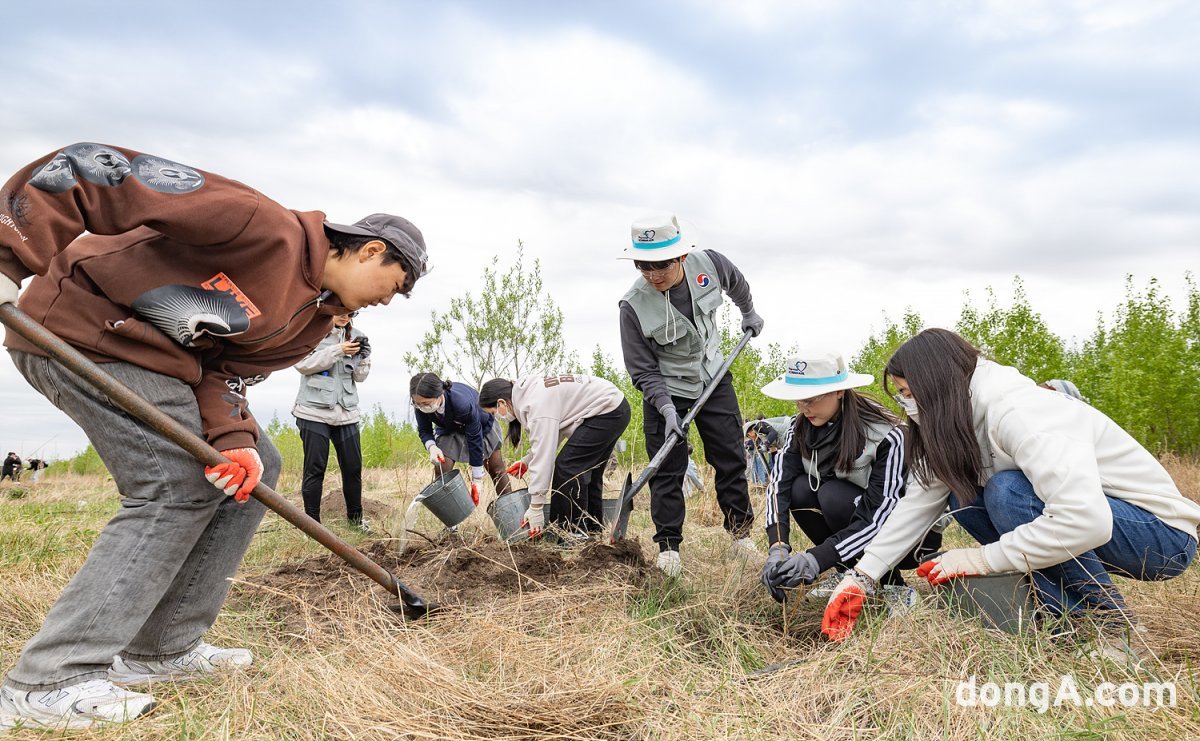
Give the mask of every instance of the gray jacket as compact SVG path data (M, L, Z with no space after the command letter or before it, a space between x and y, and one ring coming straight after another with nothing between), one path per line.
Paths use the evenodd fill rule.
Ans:
M350 357L343 354L340 346L343 341L343 329L335 327L305 359L296 364L295 368L302 374L302 380L292 412L295 417L336 426L357 423L359 418L357 383L365 380L370 371L370 357ZM364 336L362 332L352 326L351 339L357 339Z

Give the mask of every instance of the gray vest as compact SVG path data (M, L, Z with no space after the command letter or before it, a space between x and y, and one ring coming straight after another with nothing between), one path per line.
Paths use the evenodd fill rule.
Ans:
M298 404L317 409L331 409L338 405L348 410L357 408L359 400L356 384L352 375L353 371L349 364L350 358L342 354L327 371L304 376L296 400ZM342 332L328 334L313 352L322 351L335 344L341 344ZM356 328L351 329L351 338L356 339L364 335Z
M715 315L723 302L722 292L712 260L701 250L689 254L684 263L685 280L690 290L694 320L690 321L644 279L639 279L623 298L635 310L643 336L650 340L659 363L659 369L670 394L696 400L715 375L723 361L720 351L720 334Z
M871 422L865 431L865 438L864 451L853 463L849 470L836 469L835 474L837 478L852 483L862 489L866 489L876 457L878 445L894 427L882 422ZM809 476L817 476L810 459L801 460L805 471Z

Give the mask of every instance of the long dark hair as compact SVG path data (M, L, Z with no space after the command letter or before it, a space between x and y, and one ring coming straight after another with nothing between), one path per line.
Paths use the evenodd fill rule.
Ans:
M960 506L975 501L981 475L981 452L974 430L969 388L981 351L956 333L940 328L925 329L901 345L888 361L885 369L884 388L892 394L888 376L904 378L919 408L919 423L909 423L906 463L923 487L937 479L950 489Z
M863 452L866 442L866 427L873 422L880 422L893 426L899 424L899 420L891 412L876 401L851 389L847 389L843 395L839 405L840 426L835 465L836 470L849 470L855 461ZM803 430L811 423L802 415L797 415L796 430L799 434L794 435L794 445L802 456L807 456L809 452L805 444Z
M435 398L449 392L454 383L448 380L444 381L436 374L431 372L422 372L411 377L410 384L410 396L420 396L426 398Z
M499 400L505 400L511 410L513 406L512 400L513 382L502 378L496 378L483 383L479 393L479 408L494 408ZM520 442L522 430L521 422L517 421L514 413L514 419L508 422L506 437L511 446L516 447Z

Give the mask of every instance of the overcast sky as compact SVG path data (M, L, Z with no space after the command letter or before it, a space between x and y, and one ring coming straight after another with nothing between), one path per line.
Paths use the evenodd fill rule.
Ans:
M1121 300L1126 273L1140 284L1156 276L1177 303L1200 246L1200 4L1168 1L824 2L741 0L725 2L303 2L58 2L9 4L0 31L7 69L0 91L0 169L4 174L74 141L99 141L150 152L244 181L292 209L321 210L343 223L380 210L407 216L424 230L435 269L409 299L370 311L359 320L375 348L375 371L361 389L364 403L404 414L408 372L401 359L452 295L476 289L485 262L524 241L566 316L566 343L585 358L597 343L618 358L617 301L636 276L629 263L614 259L628 242L630 220L648 210L672 210L745 272L767 326L761 341L854 352L873 331L911 306L931 325L952 326L968 290L980 298L989 284L1007 302L1013 275L1023 276L1031 302L1060 336L1082 338ZM28 387L6 359L0 363L1 448L65 457L87 443L78 428ZM287 415L300 377L287 369L251 391L251 405L262 422Z

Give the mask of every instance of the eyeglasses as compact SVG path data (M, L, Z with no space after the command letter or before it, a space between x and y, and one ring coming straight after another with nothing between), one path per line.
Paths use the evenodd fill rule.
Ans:
M812 405L830 396L833 392L829 392L806 399L798 400L795 402L798 409L807 409Z
M352 319L359 315L359 311L356 310L349 313L347 316Z
M634 261L635 268L647 277L664 275L669 271L677 264L677 260L667 260L663 261L650 262L642 261Z

